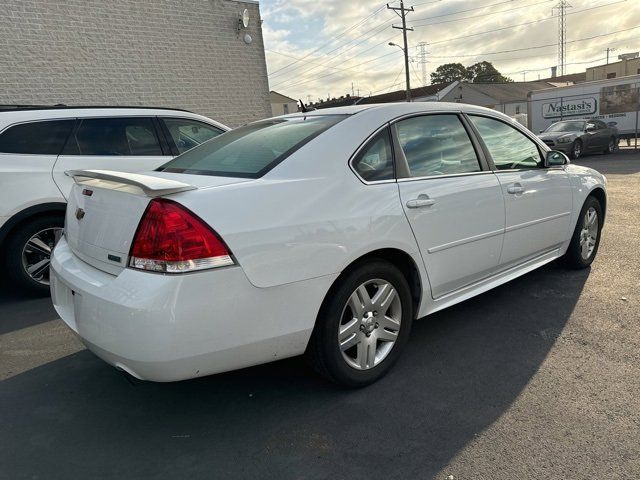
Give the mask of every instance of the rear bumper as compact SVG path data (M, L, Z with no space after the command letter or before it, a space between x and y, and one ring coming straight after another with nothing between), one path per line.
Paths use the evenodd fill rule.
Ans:
M157 381L175 381L249 366L299 354L305 350L321 303L335 276L328 276L265 289L253 287L240 267L230 267L180 275L165 275L126 269L116 276L94 268L75 256L63 238L54 251L51 264L51 288L54 307L66 324L77 333L90 350L107 362L141 379Z

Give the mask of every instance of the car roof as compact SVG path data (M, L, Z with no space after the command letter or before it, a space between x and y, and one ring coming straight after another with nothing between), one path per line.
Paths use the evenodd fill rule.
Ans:
M314 110L307 112L298 112L282 116L285 118L291 118L307 116L338 115L354 115L366 111L370 111L374 110L384 116L387 115L393 117L405 114L428 112L461 112L487 114L500 117L511 120L509 117L496 110L469 104L460 103L428 101L430 102L423 102L389 103L379 104L357 105Z
M186 118L197 120L214 125L226 131L229 127L205 116L179 109L155 107L82 106L76 107L72 106L32 107L14 108L10 109L0 105L0 130L7 126L12 124L31 121L56 120L78 118L97 118L131 116L156 116Z

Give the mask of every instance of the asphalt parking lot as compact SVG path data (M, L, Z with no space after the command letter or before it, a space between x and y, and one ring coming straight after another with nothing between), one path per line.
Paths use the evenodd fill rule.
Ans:
M640 477L640 172L640 154L629 150L615 154L586 157L577 163L595 167L607 175L609 182L609 210L598 257L589 271L567 271L554 263L472 300L415 323L409 345L393 371L376 385L357 391L342 390L316 377L298 358L235 372L168 385L132 381L85 350L57 317L48 299L21 296L2 283L0 302L0 479L104 478L235 478L322 479L326 478L443 479L628 479Z

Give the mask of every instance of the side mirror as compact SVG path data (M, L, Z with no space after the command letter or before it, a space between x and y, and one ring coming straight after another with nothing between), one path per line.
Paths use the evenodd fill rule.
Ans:
M545 132L545 129L541 129L539 132L540 134Z
M596 130L595 126L587 126L586 131L589 132L594 132Z
M557 151L551 151L547 152L545 160L545 166L547 167L560 166L565 165L570 163L569 159L564 153Z

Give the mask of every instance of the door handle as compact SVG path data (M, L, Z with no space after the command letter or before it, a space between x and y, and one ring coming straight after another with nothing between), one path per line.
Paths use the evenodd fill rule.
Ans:
M517 183L513 185L512 185L507 188L507 192L510 194L519 194L524 193L525 189L521 184Z
M415 208L428 207L433 205L436 203L435 200L429 198L429 196L425 194L422 194L418 196L418 198L407 201L406 206L411 209Z

